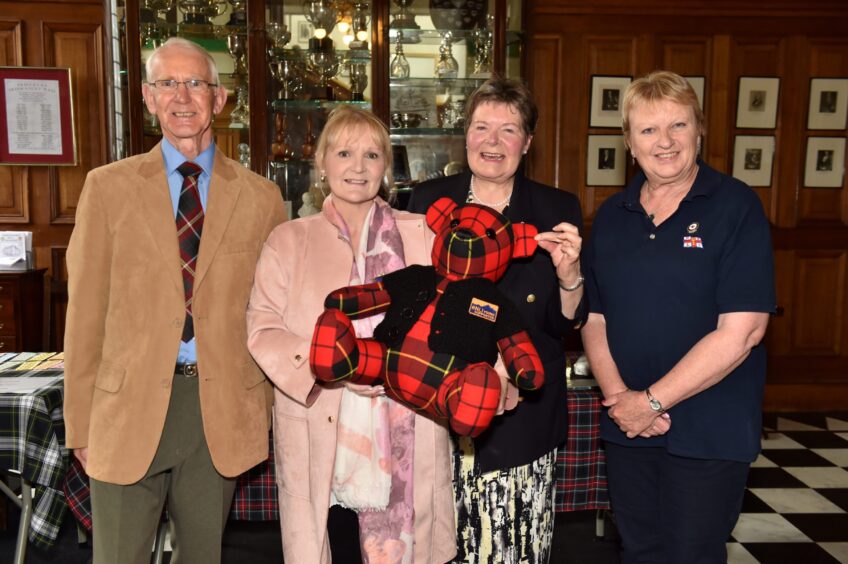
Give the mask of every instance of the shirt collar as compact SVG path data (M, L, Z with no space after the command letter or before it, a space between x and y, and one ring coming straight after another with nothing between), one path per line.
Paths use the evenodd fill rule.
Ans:
M170 175L177 171L178 167L182 165L187 159L168 140L163 137L162 142L162 150L167 174ZM205 176L211 176L212 166L214 162L215 146L214 141L196 158L191 161L201 167Z
M683 199L683 201L689 201L699 196L710 197L715 191L722 181L721 174L707 165L702 160L698 159L697 163L699 167L695 180L689 191ZM640 198L641 189L646 179L644 172L640 169L625 189L623 197L618 206L633 210L641 209Z

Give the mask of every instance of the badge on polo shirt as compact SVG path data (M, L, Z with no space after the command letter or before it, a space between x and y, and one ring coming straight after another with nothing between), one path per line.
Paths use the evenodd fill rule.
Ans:
M687 227L687 231L690 235L696 233L698 230L700 226L698 222L693 222Z
M488 302L478 298L472 298L468 313L472 315L491 322L495 322L498 314L499 306Z
M683 248L703 248L703 243L701 237L689 236L685 236L683 239Z

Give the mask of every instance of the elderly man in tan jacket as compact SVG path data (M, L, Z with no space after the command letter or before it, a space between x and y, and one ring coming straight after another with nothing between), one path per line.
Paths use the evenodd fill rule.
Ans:
M67 443L91 477L95 564L147 563L162 507L167 501L175 547L172 563L219 563L221 539L237 476L267 457L270 386L248 352L245 315L257 258L268 233L286 218L278 187L224 156L214 145L212 121L228 99L210 55L188 40L173 38L156 50L147 63L147 83L142 86L147 108L159 118L164 138L152 151L91 171L84 186L68 251L69 299L66 328L65 405Z

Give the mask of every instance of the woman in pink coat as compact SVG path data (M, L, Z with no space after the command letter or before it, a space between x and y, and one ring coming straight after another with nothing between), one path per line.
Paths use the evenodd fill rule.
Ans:
M316 165L324 191L330 190L320 214L283 223L270 234L258 263L248 313L249 351L275 386L274 428L284 561L296 563L331 563L331 546L340 547L353 536L364 561L374 563L444 563L455 556L455 531L448 432L445 427L385 397L383 388L348 384L331 387L317 384L308 363L311 336L326 295L339 287L367 282L409 264L429 264L432 236L421 215L395 211L384 202L392 171L391 146L386 127L370 113L344 105L331 113L317 146ZM358 336L369 336L380 319L376 317L353 322ZM351 554L336 554L337 560L349 561Z

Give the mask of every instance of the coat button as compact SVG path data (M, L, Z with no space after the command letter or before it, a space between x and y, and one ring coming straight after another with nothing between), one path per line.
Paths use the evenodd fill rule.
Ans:
M649 236L650 239L653 240L656 238L656 235L653 233L652 232Z
M527 295L526 300L528 303L532 303L536 301L536 297L535 294L531 294L533 293Z
M409 306L408 306L402 309L401 316L406 319L411 319L414 317L415 313L413 308Z
M298 354L296 354L294 358L296 362L300 362L302 359L302 355Z
M395 327L389 327L386 333L387 337L391 340L396 340L399 335L399 330Z
M429 300L429 292L426 290L422 290L420 291L419 291L415 299L416 301L421 302L425 302Z
M333 424L334 420L333 416L328 416L328 422Z

